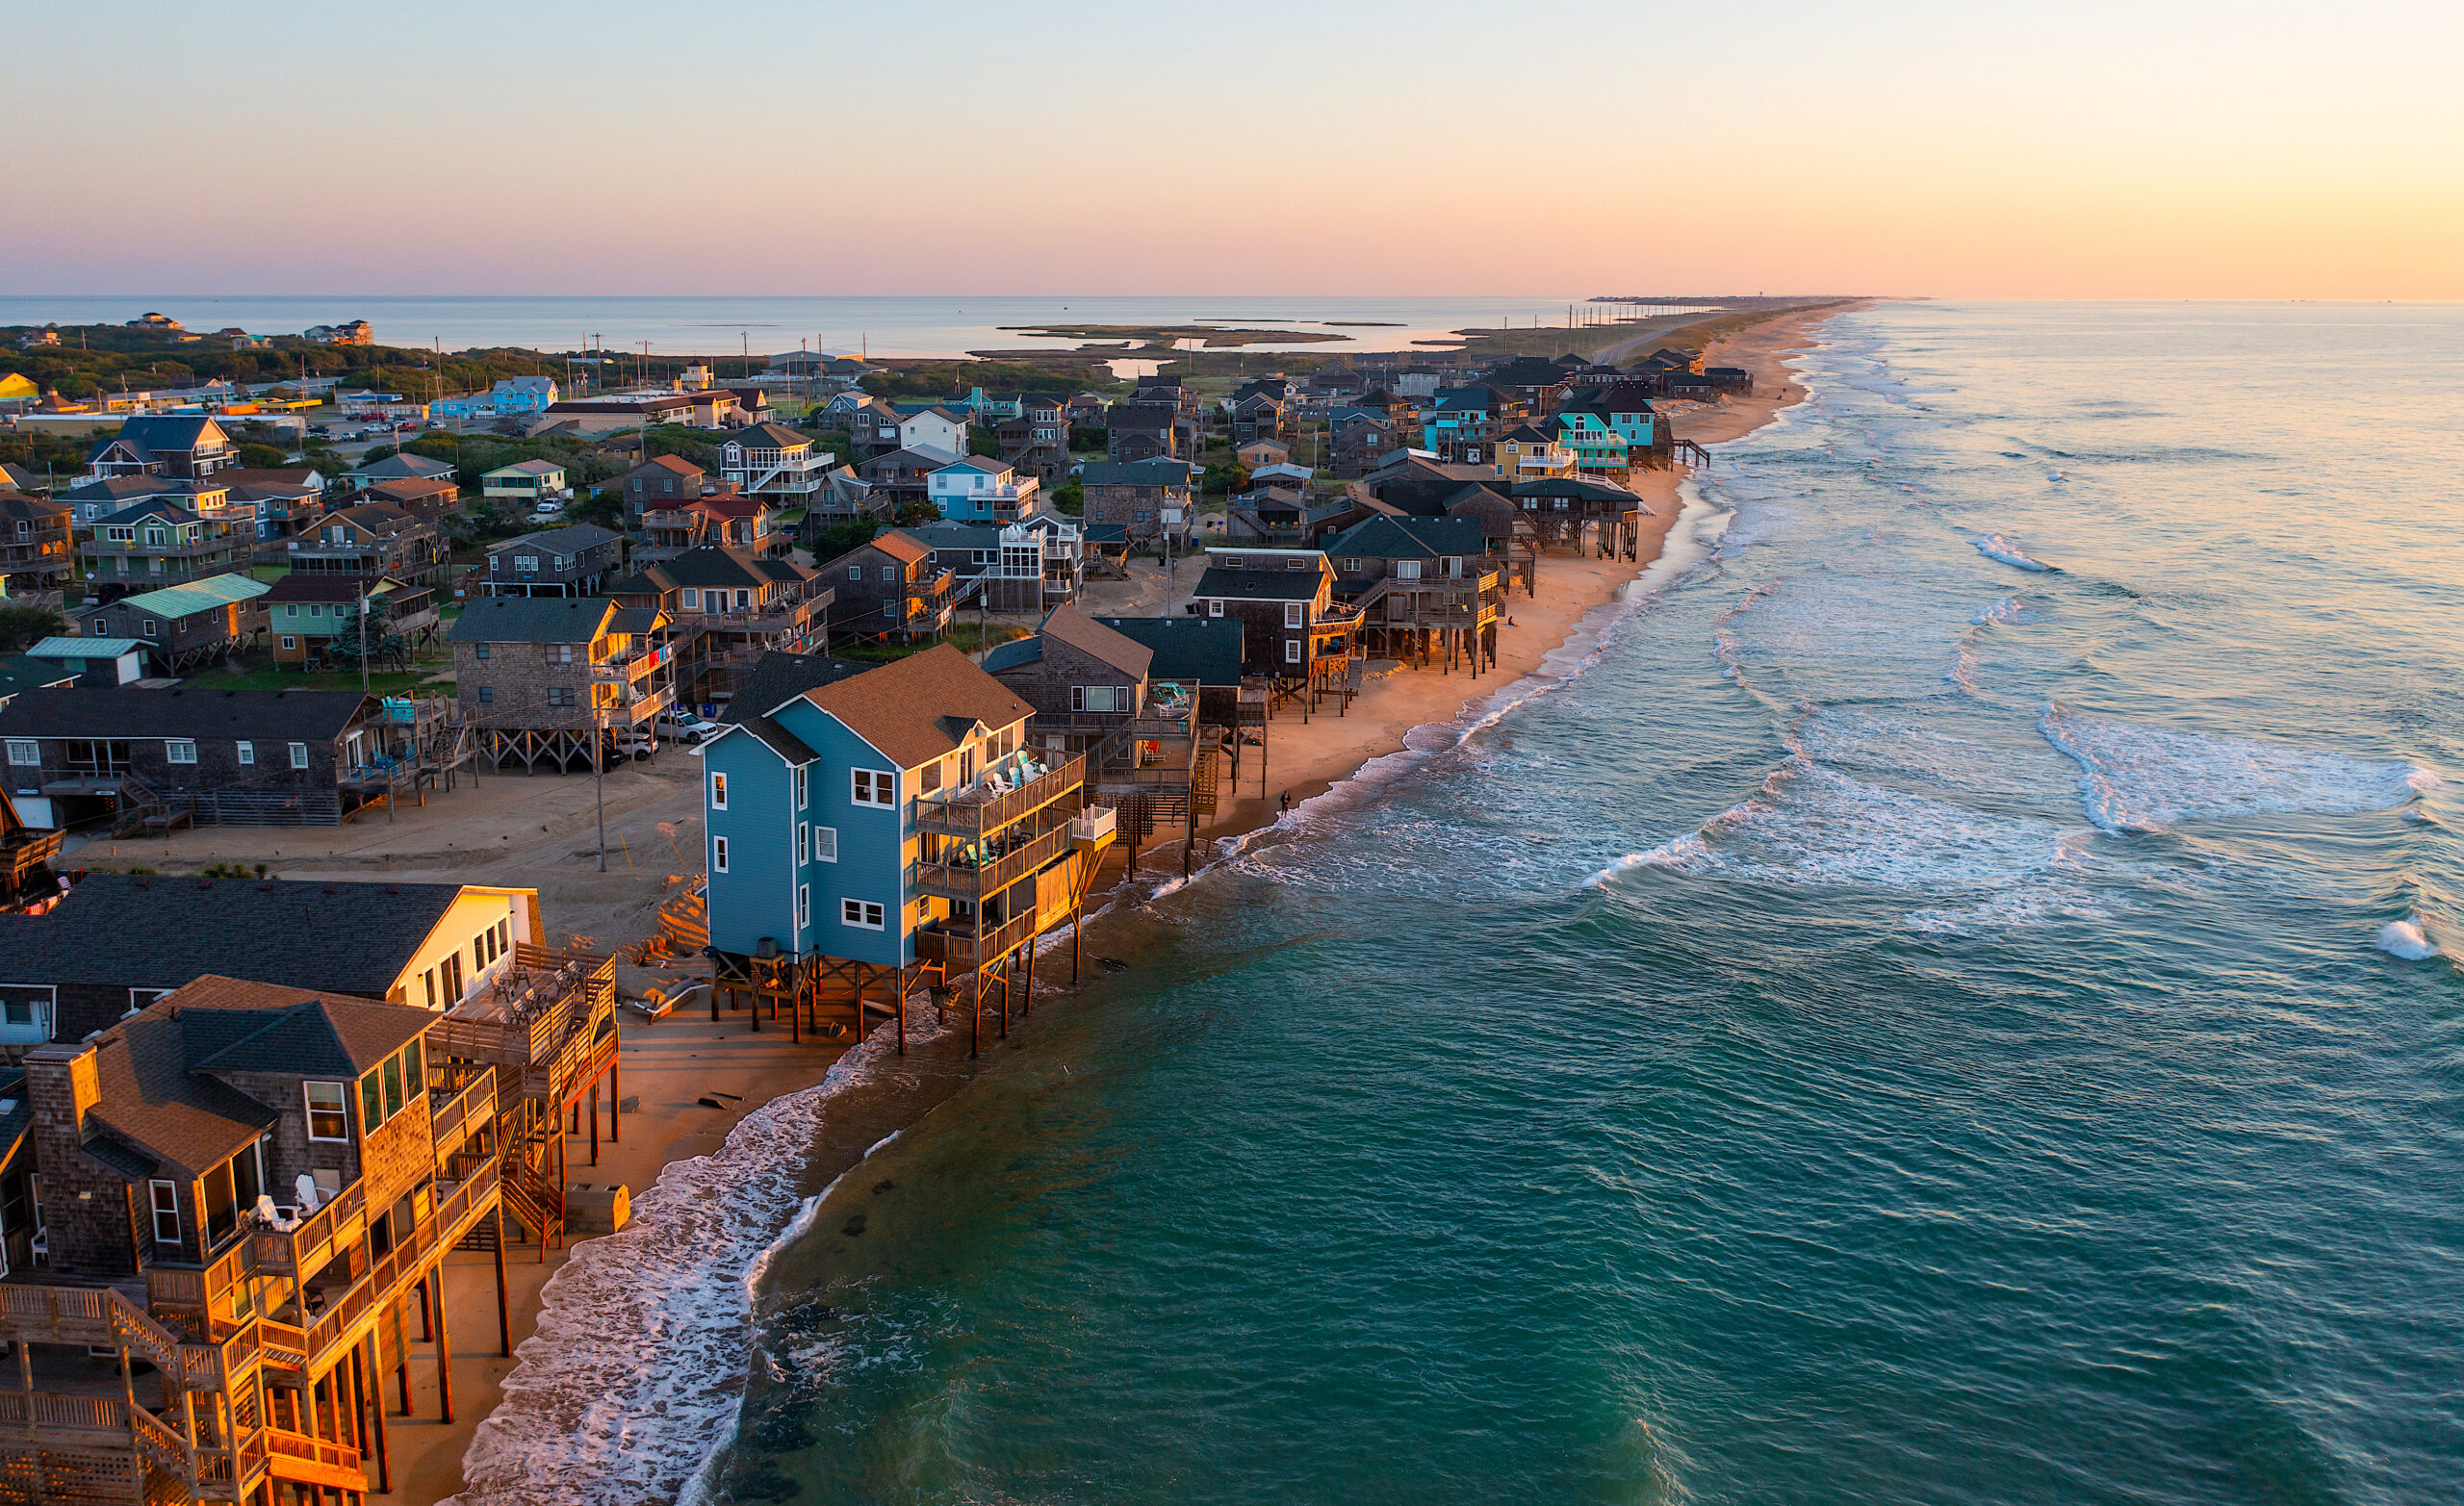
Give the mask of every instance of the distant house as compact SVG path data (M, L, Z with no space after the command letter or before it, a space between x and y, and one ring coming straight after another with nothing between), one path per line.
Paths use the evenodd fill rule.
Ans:
M1251 439L1240 445L1235 450L1236 458L1243 467L1253 471L1259 467L1284 464L1290 460L1291 447L1280 440L1272 438Z
M362 491L389 481L452 481L457 468L451 463L406 452L398 452L383 460L344 472L344 480L352 490Z
M1068 447L1068 421L1064 398L1048 395L1023 395L1019 400L1020 414L1003 421L995 431L1001 458L1023 473L1032 474L1048 488L1065 477L1071 462Z
M1030 727L1047 746L1077 753L1131 721L1145 708L1151 649L1090 618L1071 605L1055 605L1032 636L993 646L984 656L982 668L1034 708L1037 715Z
M568 492L565 467L540 458L516 462L485 472L480 476L482 497L486 499L507 501L526 511L539 502Z
M98 441L89 455L89 473L94 478L141 474L201 480L238 460L236 447L215 419L205 417L149 415L129 418L115 436Z
M1340 672L1348 652L1348 623L1333 609L1334 572L1322 550L1209 549L1208 564L1184 609L1191 615L1240 622L1244 640L1244 674L1284 679L1312 679Z
M365 502L388 504L432 523L438 523L459 509L460 498L456 483L449 477L384 480L366 488L362 495Z
M824 488L829 472L837 463L834 453L817 449L811 437L780 424L761 421L732 433L720 447L721 471L727 482L748 497L762 498L783 508L804 506Z
M1751 371L1744 368L1723 366L1704 368L1702 373L1709 381L1714 392L1733 396L1751 396L1754 389L1754 380Z
M489 406L497 416L532 416L543 412L558 400L558 386L553 378L542 375L500 379L494 384L489 396Z
M199 825L335 825L388 785L367 779L370 760L392 745L388 720L378 699L352 691L78 689L26 691L0 713L12 786L50 798L62 827L143 806Z
M270 592L267 583L240 574L223 574L184 584L124 597L71 614L79 637L142 640L166 674L179 674L228 654L251 642L266 625L260 600Z
M1238 725L1237 697L1243 675L1245 634L1239 618L1200 618L1183 615L1145 617L1098 616L1093 621L1149 650L1148 681L1200 686L1199 710L1202 720L1225 728Z
M455 693L463 723L476 731L479 748L498 768L510 759L531 771L544 761L552 768L586 769L608 755L596 745L621 731L643 727L675 703L675 652L664 641L667 616L656 608L629 608L604 597L530 598L497 596L470 601L449 630L455 656Z
M481 590L487 596L598 596L621 570L624 562L624 537L599 525L583 523L526 534L490 546Z
M943 518L962 522L1014 522L1037 514L1044 505L1037 477L1019 475L1009 462L988 457L967 456L927 474L927 498Z
M244 505L253 509L256 523L255 537L261 543L280 542L305 529L323 511L325 480L321 472L310 467L256 469L230 467L218 472L214 480L226 490L226 505Z
M1147 459L1184 457L1187 451L1182 442L1181 413L1175 405L1156 403L1119 403L1106 411L1107 459L1116 462L1134 462Z
M1493 464L1492 448L1502 412L1495 390L1484 386L1439 389L1423 409L1423 445L1442 462L1479 465Z
M1559 443L1553 426L1545 429L1534 422L1516 425L1502 435L1496 446L1496 474L1509 483L1553 478L1572 477L1577 472L1577 458L1573 450Z
M962 453L928 447L905 447L863 460L857 469L873 500L894 514L905 507L928 502L931 474L956 463Z
M618 483L627 527L641 527L644 510L653 505L696 498L706 489L706 472L678 455L655 456L620 477Z
M966 418L938 405L912 408L897 406L900 447L911 449L933 449L957 457L969 453L969 423Z
M1059 602L1075 600L1083 586L1087 560L1086 539L1077 522L1053 514L1041 514L999 526L990 564L975 571L977 600L998 612L1038 612Z
M903 415L886 400L860 392L850 392L831 400L829 418L848 423L858 460L905 447ZM963 451L963 446L944 443L939 451L954 457Z
M328 513L307 533L287 542L286 556L293 571L392 577L410 585L436 587L442 585L445 557L438 525L387 501L369 501Z
M704 428L735 427L749 421L737 393L720 387L701 391L673 393L634 398L565 399L551 404L539 413L526 431L531 436L557 430L586 437L662 424L680 424Z
M928 551L927 568L933 573L948 572L953 575L957 597L970 598L970 585L979 576L999 567L1002 525L940 520L896 530Z
M785 536L777 530L781 513L775 499L727 491L651 506L644 511L640 525L646 542L639 557L648 561L706 545L739 546L762 553L783 553L788 547Z
M110 601L131 594L224 574L244 565L254 544L254 516L244 509L218 508L211 512L196 512L170 499L141 503L101 517L87 529L79 548L90 594L99 600Z
M1481 382L1521 402L1527 414L1546 414L1571 386L1570 369L1538 357L1522 357L1503 362L1483 375Z
M365 605L367 646L372 659L391 636L416 648L435 639L439 623L435 591L391 579L292 572L276 581L259 602L277 666L303 670L320 661L328 645L342 637L352 648L361 636L361 607Z
M818 574L836 593L828 623L834 636L847 634L886 641L911 642L936 636L951 620L956 580L950 572L932 569L930 549L898 531L885 532L821 566Z
M609 588L610 596L626 607L659 610L669 618L679 655L675 674L678 701L703 705L710 715L731 699L736 685L763 651L805 652L826 647L829 611L836 596L829 576L780 555L762 555L738 546L705 546L643 566Z
M143 639L95 638L61 635L43 638L27 651L28 657L56 665L78 685L95 688L112 688L134 684L146 676L149 651Z
M1133 548L1151 547L1171 527L1186 532L1195 491L1189 462L1161 456L1133 462L1089 462L1081 472L1084 498L1082 515L1088 525L1118 525Z
M39 498L13 492L0 491L0 600L13 604L58 605L72 574L70 506L66 502Z
M1376 469L1387 455L1402 447L1396 425L1380 418L1363 418L1343 430L1333 442L1332 472L1339 479L1356 479Z
M1257 391L1236 399L1231 408L1231 434L1236 445L1245 445L1262 440L1275 442L1289 441L1294 424L1287 411L1286 400L1280 392Z

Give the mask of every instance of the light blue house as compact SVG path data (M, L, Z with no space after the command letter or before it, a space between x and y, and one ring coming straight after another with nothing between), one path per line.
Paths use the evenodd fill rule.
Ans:
M927 478L928 498L945 520L965 523L1017 523L1047 510L1036 475L1019 473L1011 463L992 457L969 456L931 472Z
M867 1006L885 1008L922 980L951 984L1008 963L1041 932L1071 917L1113 829L1111 811L1085 812L1081 762L1041 756L1028 747L1029 704L947 645L800 691L757 711L739 694L736 723L704 747L707 919L718 987L776 996L861 1028ZM765 666L745 688L788 684Z

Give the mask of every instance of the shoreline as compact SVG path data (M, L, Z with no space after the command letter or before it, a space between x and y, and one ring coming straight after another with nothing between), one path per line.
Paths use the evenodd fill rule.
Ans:
M661 1155L623 1234L578 1241L518 1298L531 1329L510 1363L484 1349L498 1399L460 1424L429 1424L412 1460L397 1422L397 1480L409 1498L481 1503L700 1500L726 1454L757 1355L754 1326L769 1259L806 1227L847 1174L1029 1037L1005 1034L971 1061L963 1032L911 1018L907 1055L893 1055L884 1026L851 1050L799 1053L794 1063L835 1055L819 1081L775 1085L786 1059L774 1053L757 1084L718 1068L717 1080L776 1094L745 1108L719 1144L695 1154L680 1125L690 1110L647 1102L628 1122L680 1155ZM1346 714L1274 723L1258 783L1244 766L1242 786L1207 832L1201 872L1277 830L1300 837L1309 805L1379 775L1375 766L1400 753L1413 763L1434 748L1413 746L1421 727L1454 727L1446 747L1579 670L1669 554L1668 539L1689 507L1681 493L1687 472L1648 472L1633 484L1650 509L1635 561L1543 557L1541 594L1509 607L1497 668L1476 677L1399 669L1378 676ZM1717 340L1705 354L1756 372L1753 397L1684 406L1673 415L1680 436L1707 447L1758 430L1806 395L1784 366L1818 325L1860 302L1781 314ZM1141 904L1182 886L1158 843L1139 882L1117 884L1087 922L1109 931ZM627 1055L697 1045L719 1057L743 1028L676 1020L629 1032ZM477 1282L469 1283L473 1312L454 1327L476 1337L489 1335Z

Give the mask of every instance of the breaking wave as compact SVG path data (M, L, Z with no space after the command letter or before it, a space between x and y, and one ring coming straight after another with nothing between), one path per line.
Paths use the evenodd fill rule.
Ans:
M2022 570L2038 573L2047 573L2053 568L2031 557L2017 545L1999 533L1980 537L1972 542L1976 549L1985 556Z
M2043 737L2080 767L2078 789L2088 818L2104 830L2118 833L2160 830L2183 821L2274 813L2348 815L2397 807L2417 792L2428 772L2399 762L2361 759L2281 745L2075 713L2052 702L2039 722Z
M2375 945L2381 950L2407 960L2422 960L2439 955L2440 949L2428 935L2419 916L2410 919L2388 922L2379 932Z

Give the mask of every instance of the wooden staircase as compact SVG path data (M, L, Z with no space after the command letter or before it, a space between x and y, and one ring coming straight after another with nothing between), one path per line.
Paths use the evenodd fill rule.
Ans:
M658 927L671 954L698 957L709 944L706 880L694 880L680 892L662 903L658 910Z

